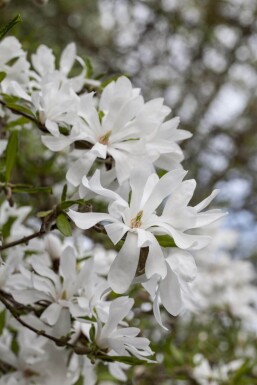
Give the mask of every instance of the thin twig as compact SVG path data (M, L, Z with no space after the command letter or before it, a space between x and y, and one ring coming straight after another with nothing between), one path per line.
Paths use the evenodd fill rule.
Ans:
M51 335L50 335L43 330L39 330L28 324L27 322L20 318L16 311L5 297L2 291L0 293L0 300L10 312L15 319L22 325L40 336L43 336L51 340L57 344L59 346L66 346L73 347L73 345L63 341L62 340Z
M15 241L5 244L1 246L0 247L0 251L13 247L17 245L25 243L26 244L31 240L40 236L44 235L46 232L46 230L41 228L39 231L32 234L26 237L24 237Z

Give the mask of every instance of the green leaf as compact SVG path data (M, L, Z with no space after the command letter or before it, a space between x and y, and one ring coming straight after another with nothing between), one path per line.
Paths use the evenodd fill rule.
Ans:
M0 30L0 40L13 28L16 24L22 21L22 19L20 15L18 14L3 27Z
M176 245L174 239L168 235L155 235L155 236L161 247L176 247Z
M6 314L5 309L1 312L0 313L0 335L2 335L3 330L5 326L5 318Z
M140 365L144 364L144 366L147 362L143 360L141 360L135 357L129 356L117 356L101 355L97 355L97 358L107 362L121 362L126 364L135 366L136 365Z
M6 75L6 73L4 72L0 72L0 83L5 79Z
M37 213L37 217L42 218L46 217L47 216L53 212L53 210L49 210L47 211L41 211Z
M63 213L59 214L56 220L56 223L57 227L62 234L66 236L71 236L72 234L71 226L67 216Z
M52 193L52 188L47 186L43 187L39 187L27 186L24 185L24 186L15 185L12 189L12 192L17 193L26 193L31 194L40 193Z
M6 182L9 182L10 180L12 171L15 164L16 159L18 150L18 131L13 131L10 136L8 142L6 150L6 172L5 174L6 178Z
M86 69L87 67L86 77L88 78L92 78L94 70L93 72L93 66L90 59L87 56L85 59Z
M61 203L60 206L61 209L64 210L75 204L84 204L85 202L84 200L80 199L78 200L69 200Z
M91 341L94 341L96 332L95 327L96 326L92 325L89 332L89 336Z
M7 107L11 108L11 109L16 111L19 112L23 113L29 116L34 119L36 118L34 116L29 109L23 106L13 103L7 103Z
M7 221L2 227L1 232L4 239L8 238L10 235L12 226L15 221L16 221L17 217L11 216L10 216Z
M22 116L17 119L6 124L5 127L6 129L18 126L22 126L30 122L26 117L25 117Z
M67 192L67 184L65 184L63 188L61 198L61 202L64 202L66 200Z

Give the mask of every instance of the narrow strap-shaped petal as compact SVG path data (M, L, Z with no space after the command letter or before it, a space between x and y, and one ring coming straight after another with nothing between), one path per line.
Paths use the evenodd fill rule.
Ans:
M110 306L109 312L109 316L107 322L102 329L101 338L108 338L112 332L116 329L118 325L127 314L128 314L134 303L134 300L128 297L120 297L113 301Z
M60 69L63 74L68 75L74 63L76 56L76 45L73 43L69 43L63 51L61 55L60 62Z
M128 232L126 239L120 251L111 266L108 276L108 281L112 289L117 293L124 293L130 286L133 279L135 275L138 263L140 250L137 245L138 238L136 233Z
M179 282L178 278L175 273L171 270L170 266L167 266L167 274L165 278L160 282L160 296L162 304L171 315L176 316L179 314L182 308L182 304L181 291Z
M73 220L77 227L84 230L92 227L98 223L102 222L103 221L113 222L117 221L109 214L103 213L83 213L77 212L73 210L69 210L67 214Z

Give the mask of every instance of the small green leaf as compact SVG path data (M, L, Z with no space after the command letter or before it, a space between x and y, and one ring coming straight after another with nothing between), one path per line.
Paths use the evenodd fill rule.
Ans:
M6 172L5 174L6 178L6 182L9 182L13 168L15 164L16 159L18 150L18 131L13 131L10 136L8 142L6 150Z
M65 184L63 188L61 198L61 202L64 202L66 200L67 192L67 184Z
M5 326L5 318L6 314L5 309L4 310L0 312L0 335L2 335L3 330Z
M13 28L16 24L22 21L22 19L20 15L18 14L3 27L0 30L0 40Z
M22 116L17 119L6 124L5 127L6 129L18 126L22 126L30 122L26 117L25 117Z
M173 238L168 235L155 235L156 238L161 247L176 247L176 245Z
M60 207L63 211L64 210L75 204L84 204L85 202L85 201L81 199L82 200L71 200L65 201L60 204Z
M92 78L94 70L93 72L93 66L90 59L86 57L85 59L86 69L87 67L86 77L88 78Z
M130 356L117 356L101 355L97 355L97 358L108 362L121 362L126 364L136 366L134 365L139 365L146 364L146 361L138 359L138 358Z
M89 336L91 341L94 341L96 332L95 327L96 326L92 325L89 332Z
M12 189L12 192L17 193L26 193L31 194L40 193L52 193L52 188L47 186L43 187L39 187L27 186L24 185L24 186L15 185Z
M53 212L52 210L47 210L49 211L41 211L37 213L37 217L42 218L46 217L47 216Z
M4 72L0 72L0 83L5 79L6 75L6 73Z
M10 235L12 226L15 221L16 221L17 217L11 216L10 216L5 224L3 225L1 230L2 236L4 239L8 238Z
M72 234L71 226L69 221L67 217L64 213L60 213L62 214L59 214L56 220L56 223L57 227L62 234L66 236L71 236Z
M31 113L30 109L29 109L24 106L19 105L14 103L8 103L7 106L8 107L18 112L20 112L25 114L29 116L34 119L35 119L34 115Z

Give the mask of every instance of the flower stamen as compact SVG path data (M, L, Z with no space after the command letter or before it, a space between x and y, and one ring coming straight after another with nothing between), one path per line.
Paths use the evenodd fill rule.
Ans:
M111 129L110 131L109 131L100 137L98 141L100 141L98 142L104 145L107 145L110 137L112 133Z
M143 214L143 210L142 210L140 211L139 211L135 218L134 217L131 221L131 227L133 228L137 228L141 227L142 223L141 221Z

